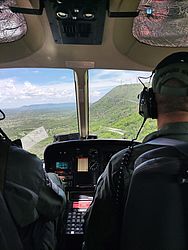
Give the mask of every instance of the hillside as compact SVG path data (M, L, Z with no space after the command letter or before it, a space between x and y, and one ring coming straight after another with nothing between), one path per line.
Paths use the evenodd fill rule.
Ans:
M143 118L138 115L138 101L137 96L143 87L139 84L132 84L130 85L123 85L116 87L109 92L98 101L94 103L90 106L90 133L98 135L98 138L120 138L133 139L135 136L143 120ZM31 151L42 157L45 146L53 141L53 135L62 133L63 134L77 132L77 121L75 108L75 104L71 103L65 104L50 104L25 106L20 108L5 110L6 115L6 119L1 122L1 126L11 139L21 138L37 128L43 126L49 137L32 147ZM138 140L142 140L145 135L156 129L155 121L148 120Z
M139 84L128 84L126 85L122 85L114 88L97 102L91 105L90 111L91 129L91 133L96 133L100 137L108 138L111 137L121 138L126 137L124 138L130 139L134 138L143 120L143 118L138 115L138 100L137 96L141 91L143 87ZM148 119L140 136L139 135L139 140L143 139L145 135L156 129L156 122L150 119ZM113 128L115 129L120 129L116 132L112 132Z
M18 113L23 112L28 112L32 111L34 112L38 111L39 112L43 111L48 112L55 112L59 111L64 112L68 111L68 112L76 109L76 107L75 103L50 103L46 104L37 104L25 106L19 107L20 108L5 109L6 114Z
M21 138L25 136L32 131L42 126L43 126L47 133L49 137L32 147L30 151L36 154L41 157L46 146L53 141L53 135L61 133L71 133L77 131L77 124L75 108L75 103L61 103L59 104L48 104L24 106L19 108L9 109L4 110L6 115L6 119L0 122L1 123L1 127L7 134L12 140L19 138Z
M136 84L128 85L129 84L125 85L118 86L114 88L108 93L98 101L91 106L91 116L93 120L97 120L101 118L101 116L103 117L103 121L108 122L114 121L123 116L127 116L131 114L132 112L136 112L137 110L137 105L138 101L137 97L137 93L139 93L141 89L141 85L140 84Z

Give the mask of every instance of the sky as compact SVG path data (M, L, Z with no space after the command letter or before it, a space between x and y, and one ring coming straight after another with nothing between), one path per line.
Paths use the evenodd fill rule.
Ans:
M23 68L21 69L0 69L0 108L14 108L23 106L28 105L36 104L55 103L62 103L75 102L75 92L73 75L73 71L69 69L45 69ZM98 100L113 88L117 85L138 83L138 76L146 77L150 76L151 72L145 72L118 70L95 70L89 70L89 83L90 103L94 102Z

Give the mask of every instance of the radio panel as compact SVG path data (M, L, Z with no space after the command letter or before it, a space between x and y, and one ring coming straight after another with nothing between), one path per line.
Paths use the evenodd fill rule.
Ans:
M84 219L84 215L87 209L90 205L92 201L92 199L90 200L85 200L69 201L68 206L67 218L66 229L66 234L83 234L83 227Z

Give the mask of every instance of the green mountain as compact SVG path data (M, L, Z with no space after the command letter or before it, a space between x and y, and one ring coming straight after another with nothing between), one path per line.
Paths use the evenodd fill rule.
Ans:
M96 134L100 138L119 138L134 139L141 125L143 118L138 115L138 101L137 97L143 87L139 84L128 84L115 87L108 93L99 100L90 106L90 134ZM77 132L78 128L75 107L71 102L70 104L53 104L37 105L25 106L17 109L5 110L6 115L6 119L1 122L1 126L11 139L21 138L37 128L43 126L48 134L49 137L32 147L30 151L41 157L43 156L43 152L47 145L53 141L53 136L56 134L64 134ZM155 130L156 128L156 123L152 120L148 119L148 120L138 139L138 140L142 140L145 135Z
M119 138L133 139L136 135L138 130L142 123L143 119L138 113L138 100L137 96L141 91L143 87L139 84L126 84L114 88L97 102L91 105L90 112L90 129L91 133L96 133L99 137L108 138L112 137ZM139 140L142 140L145 136L147 134L155 130L156 130L156 122L150 119L148 119L139 137Z
M53 112L57 112L59 111L64 112L68 112L76 110L76 104L74 103L49 103L45 104L36 104L24 106L16 108L12 108L6 109L4 110L6 114L18 114L24 112L49 112L47 113Z
M109 122L113 122L119 118L122 118L122 116L127 116L131 114L132 112L136 112L137 111L138 101L137 96L141 89L141 88L140 84L136 84L128 85L129 84L125 85L118 86L114 88L108 93L98 101L91 106L91 111L92 119L96 119L97 120L102 118L103 121Z

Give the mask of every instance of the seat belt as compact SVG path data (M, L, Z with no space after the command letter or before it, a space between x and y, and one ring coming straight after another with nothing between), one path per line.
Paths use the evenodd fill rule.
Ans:
M8 154L9 149L10 145L10 143L5 141L1 141L3 142L0 142L0 192L4 193L3 192L4 186L4 182L6 169Z
M15 224L12 218L3 195L4 186L6 169L8 156L8 152L10 147L10 142L5 141L1 141L3 142L0 142L0 249L5 250L23 250L23 246L20 238Z
M180 141L182 140L172 139L163 137L159 137L157 138L156 138L152 140L145 143L146 144L162 145L173 146L178 145L184 143L182 144L186 144L187 143L188 145L188 142Z
M171 146L175 148L180 152L187 156L188 156L188 142L183 141L175 139L166 138L162 137L158 137L158 138L152 140L145 143L145 144L149 144L163 146Z
M174 139L166 138L162 137L160 138L161 137L154 139L146 143L147 144L149 144L161 146L169 146L175 148L178 152L182 154L188 158L188 142L183 141ZM186 166L183 170L179 179L179 181L181 184L186 183L187 185L188 181L188 169Z

